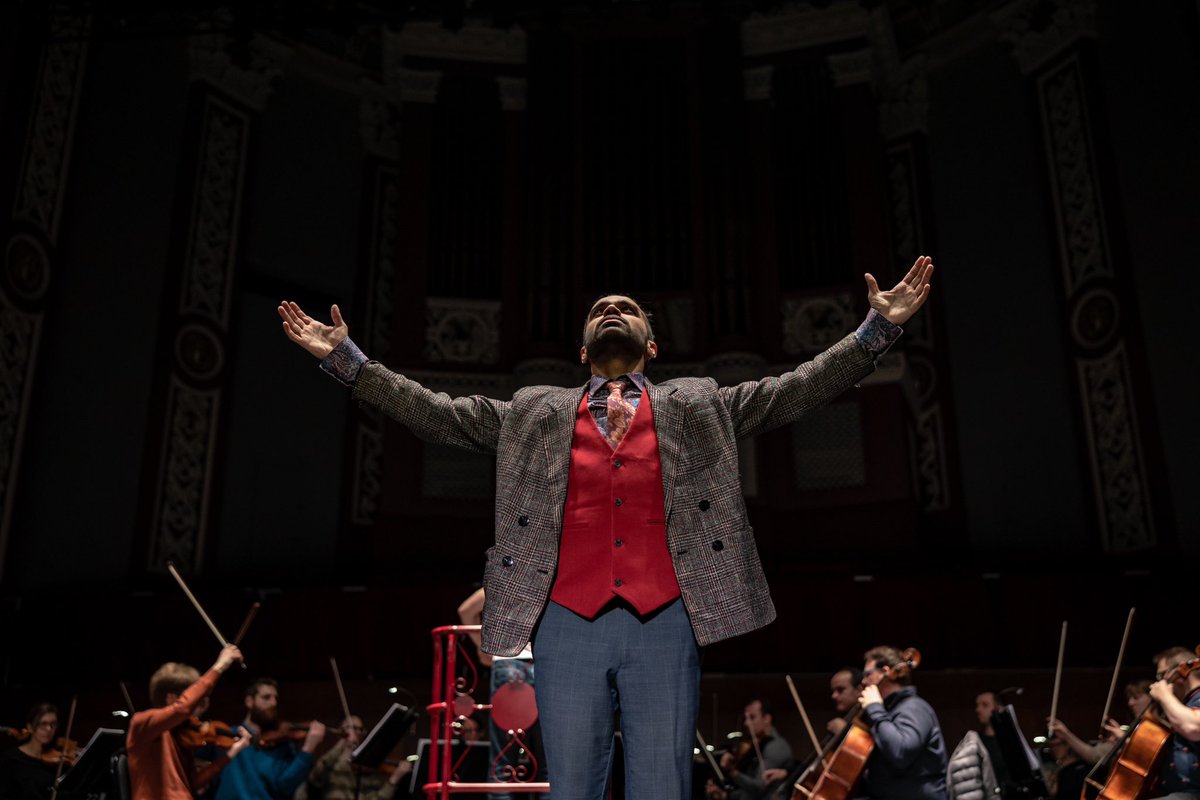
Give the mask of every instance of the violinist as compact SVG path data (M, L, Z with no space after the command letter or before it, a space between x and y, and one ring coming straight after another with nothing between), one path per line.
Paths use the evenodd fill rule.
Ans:
M831 698L838 716L829 720L826 725L826 730L832 734L840 734L849 724L846 715L856 706L862 680L862 670L854 667L845 667L832 675L830 681Z
M1157 671L1156 680L1149 688L1150 697L1160 706L1162 718L1172 730L1172 742L1160 774L1159 788L1165 800L1195 800L1200 797L1200 664L1196 669L1180 670L1180 666L1193 664L1196 658L1196 653L1183 647L1173 647L1158 654L1155 659Z
M344 720L341 729L343 736L329 751L316 761L307 781L311 796L321 797L325 800L389 800L396 795L398 784L412 771L412 764L406 760L399 763L389 776L378 770L360 770L351 763L351 755L361 742L364 734L363 720L357 716L351 716Z
M55 778L56 764L48 756L52 752L58 721L57 707L48 703L41 703L33 707L26 716L28 738L20 745L5 752L0 759L0 798L7 800L43 800L48 797Z
M316 720L308 724L299 748L289 737L274 741L265 735L281 728L278 712L278 683L270 678L258 678L247 687L244 697L246 716L239 729L248 731L256 744L223 771L216 785L215 800L288 800L304 782L314 763L314 753L325 735L325 726Z
M773 726L773 717L770 707L757 698L744 707L744 722L749 738L740 743L739 752L726 753L722 757L720 764L731 787L728 791L717 786L710 780L706 787L706 796L712 800L759 800L768 796L776 783L785 779L793 761L790 744L780 736Z
M904 657L897 648L883 646L870 649L864 656L863 690L858 700L875 746L867 762L862 787L866 795L877 800L946 800L947 754L939 722L933 708L918 695L907 670L899 669Z
M202 677L194 667L177 663L165 663L152 676L149 689L151 700L157 707L135 713L131 719L126 742L132 800L188 800L204 789L217 773L250 744L246 736L233 743L224 754L203 770L197 771L193 754L182 741L188 722L207 709L209 695L220 675L243 657L235 645L226 645L211 668Z

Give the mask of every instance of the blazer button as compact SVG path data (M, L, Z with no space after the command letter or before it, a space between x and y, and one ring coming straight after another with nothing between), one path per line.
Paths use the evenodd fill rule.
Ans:
M713 550L719 552L724 549L724 544L720 539L713 541L711 546Z
M522 527L528 526L529 522L529 517L524 515L523 515L518 518L518 525Z
M703 511L707 511L710 507L709 501L705 500L701 500L698 504L699 510Z
M510 556L504 556L501 563L504 567L509 568L513 567L515 564L515 560Z

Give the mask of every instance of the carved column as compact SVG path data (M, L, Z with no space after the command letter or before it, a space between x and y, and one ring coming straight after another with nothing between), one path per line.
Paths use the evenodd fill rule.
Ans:
M171 560L195 572L202 568L206 542L216 507L218 460L223 424L223 403L227 379L227 349L231 336L231 307L235 282L248 155L257 112L262 110L279 70L252 45L249 65L234 64L226 37L215 36L193 39L189 54L194 86L190 150L195 166L190 180L183 184L177 205L177 230L164 295L158 379L155 387L164 417L152 421L147 440L147 506L144 510L146 545L143 567L159 571Z
M1151 491L1151 478L1161 467L1161 447L1155 425L1148 381L1143 373L1140 322L1116 193L1116 180L1104 146L1098 73L1089 41L1096 36L1094 0L1017 0L993 15L1023 74L1027 75L1037 99L1056 234L1064 332L1073 367L1082 433L1086 446L1098 531L1104 551L1115 554L1146 550L1159 544L1163 488Z
M29 402L36 371L38 350L48 299L53 284L59 229L79 100L87 59L90 17L59 9L52 11L48 43L43 49L9 231L4 248L3 280L0 284L0 575L3 571L19 476L22 446L29 415Z

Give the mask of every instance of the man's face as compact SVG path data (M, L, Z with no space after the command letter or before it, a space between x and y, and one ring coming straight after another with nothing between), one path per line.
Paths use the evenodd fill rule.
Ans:
M1157 677L1160 679L1165 679L1174 667L1186 660L1186 658L1180 657L1168 659L1164 658L1159 660L1157 666ZM1182 677L1177 676L1172 683L1172 688L1177 697L1182 700L1187 694L1187 679Z
M994 693L990 692L985 692L978 695L975 702L975 710L979 724L985 726L990 725L992 714L999 708Z
M1133 718L1136 719L1150 706L1151 699L1150 695L1146 692L1131 693L1127 698L1127 704Z
M877 665L875 660L867 660L864 666L863 673L863 686L878 686L886 676L885 668Z
M858 695L857 689L852 682L852 674L848 671L840 671L832 676L830 682L831 697L837 711L842 714L847 712L856 704Z
M744 721L747 729L754 737L759 737L769 732L772 722L772 718L770 714L764 715L759 701L754 701L746 706L744 710Z
M657 351L657 345L650 340L650 327L644 313L638 304L630 298L620 295L612 295L599 299L589 311L585 322L583 344L580 353L582 363L594 363L616 358L632 360L653 358Z
M343 721L342 728L346 744L351 747L355 747L361 742L364 732L364 725L362 719L356 716L350 716Z
M273 725L277 721L278 715L277 709L278 693L276 687L264 684L258 686L256 693L246 698L245 702L252 722L261 727Z

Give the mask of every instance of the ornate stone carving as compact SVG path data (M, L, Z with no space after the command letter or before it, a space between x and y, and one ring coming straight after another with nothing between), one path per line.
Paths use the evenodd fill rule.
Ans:
M449 298L426 298L427 317L425 359L434 362L477 363L491 364L499 361L499 349L500 303L496 301L485 301Z
M1095 484L1102 540L1107 552L1120 553L1144 549L1155 545L1156 537L1146 490L1146 480L1131 391L1131 382L1125 346L1120 342L1110 353L1095 359L1077 359L1079 378L1084 394L1084 417L1091 454L1092 477Z
M248 115L210 93L206 98L202 124L201 147L197 166L195 200L184 265L184 282L180 305L180 314L199 314L211 319L223 329L228 325L231 278L235 262L243 178L250 121Z
M187 377L195 381L206 381L216 376L224 366L223 346L217 335L204 325L194 323L183 326L177 334L175 344L175 354L176 362Z
M383 92L376 84L364 82L364 88L360 104L360 126L364 147L369 154L381 158L392 160L398 159L400 138L399 109Z
M874 74L874 54L873 49L868 47L849 52L831 54L827 57L827 61L833 81L835 87L842 87L871 82Z
M928 127L928 82L924 74L918 74L906 81L887 85L881 93L883 98L880 105L880 127L882 135L889 140L914 132L926 132Z
M774 65L764 65L743 70L744 96L747 101L769 100L771 97Z
M398 68L389 75L389 81L402 100L409 103L422 103L431 104L436 102L442 73L438 71L425 71L402 68Z
M1106 235L1106 227L1098 182L1081 69L1078 59L1073 58L1039 78L1039 93L1043 106L1043 118L1048 154L1066 296L1072 300L1081 285L1097 277L1112 277L1113 272Z
M399 231L400 176L394 168L387 166L375 170L375 188L366 298L365 328L367 332L364 344L373 358L382 359L389 353L392 316L394 310L393 291L395 276L396 242ZM385 423L383 415L374 410L365 410L360 417L355 438L354 465L351 500L351 519L354 524L366 525L373 522L382 485L382 461Z
M15 234L9 241L5 258L5 271L8 284L23 303L35 303L44 296L49 287L51 279L51 266L49 256L44 246L34 237L24 234Z
M498 91L502 109L509 111L525 110L527 101L527 81L523 78L517 78L501 76L497 78Z
M32 372L42 325L42 315L28 313L16 308L0 290L0 567L2 567L12 514L14 496L26 423Z
M515 26L506 30L489 26L468 24L453 32L437 22L410 22L397 32L384 32L385 66L389 61L396 63L405 56L418 56L442 60L510 64L524 64L527 60L527 36L523 29Z
M946 470L947 460L941 406L935 403L920 412L913 430L913 448L921 507L927 511L939 511L947 509L950 505L948 476Z
M26 141L14 210L13 219L30 225L43 234L51 244L56 243L67 169L73 137L77 108L87 54L86 38L90 25L90 17L60 12L56 13L53 22L57 39L44 46L36 94L33 105L30 131Z
M287 50L278 45L273 45L275 57L266 55L265 41L252 41L249 45L249 63L236 64L231 53L232 39L222 33L192 37L189 46L189 57L191 73L194 79L202 79L254 110L263 110L270 94L273 81L284 73L274 58Z
M1012 46L1014 57L1023 73L1030 74L1082 37L1094 37L1096 33L1096 6L1094 0L1015 0L992 15L992 19L1001 32L1001 38Z
M837 294L785 299L782 304L783 322L783 349L785 353L799 355L821 352L841 339L858 324L855 313L852 296L846 291Z
M1115 294L1106 289L1093 289L1081 296L1074 306L1071 318L1071 333L1077 344L1084 348L1094 350L1106 346L1118 332L1120 321L1120 303Z
M152 524L152 542L148 566L154 570L163 570L167 561L174 561L198 569L202 560L204 534L206 529L211 476L211 461L217 426L220 393L216 390L197 390L172 377L167 398L167 434L159 488Z
M742 47L744 56L755 56L803 49L864 36L870 25L870 13L857 2L835 2L824 8L816 8L806 3L788 2L772 12L751 14L742 25Z

